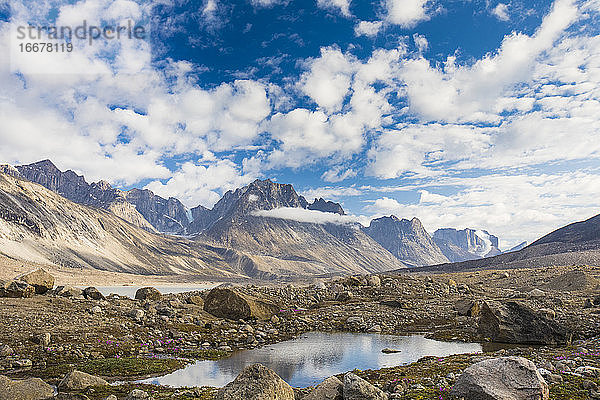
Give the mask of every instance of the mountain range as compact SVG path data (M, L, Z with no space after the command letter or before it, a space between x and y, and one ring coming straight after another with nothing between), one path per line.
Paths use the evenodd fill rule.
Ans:
M374 219L368 227L348 222L316 223L261 214L266 211L283 209L301 212L344 216L345 212L340 204L319 198L310 203L295 191L292 185L276 183L269 180L257 180L242 188L229 191L210 209L200 205L189 210L176 198L163 198L146 189L119 190L104 181L88 183L84 177L72 171L60 171L49 159L32 164L16 166L3 165L2 205L4 210L21 210L17 219L35 221L34 226L42 227L39 232L19 226L27 233L14 228L15 217L0 218L0 224L7 225L0 233L0 238L5 244L3 253L8 256L67 265L88 265L94 268L144 273L184 273L214 275L247 276L266 279L297 276L366 273L478 259L499 254L498 239L484 230L441 228L431 236L416 217L410 220L390 216ZM98 235L103 226L112 226L114 233ZM85 230L80 235L77 226L89 226L94 235ZM45 242L46 237L58 238L54 243ZM153 267L149 268L143 260L151 260ZM70 208L69 214L58 212ZM142 245L151 242L153 246Z

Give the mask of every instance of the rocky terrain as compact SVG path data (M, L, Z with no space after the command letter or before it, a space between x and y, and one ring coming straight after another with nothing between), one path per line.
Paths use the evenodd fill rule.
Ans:
M156 399L259 399L253 393L277 393L264 399L358 399L521 398L584 399L599 398L600 368L600 269L593 267L554 267L532 270L522 269L427 275L404 274L372 275L333 279L300 286L226 286L210 291L163 295L151 288L139 290L135 300L114 295L106 297L93 288L83 290L62 285L50 275L41 271L1 284L0 293L0 354L0 397L23 390L39 395L19 398L47 398L53 385L58 387L59 399L145 398L142 392ZM243 372L234 383L220 391L215 388L177 389L128 383L140 377L166 373L182 367L191 360L227 357L231 352L286 340L308 331L337 331L400 335L422 331L437 339L487 342L484 354L469 354L438 358L427 357L412 364L374 371L353 371L328 380L317 388L289 389L272 372L258 366ZM522 382L538 397L505 397L519 390L509 382ZM496 379L503 374L514 377L485 388L486 374ZM489 390L501 390L493 397L474 397ZM339 393L327 398L323 391ZM121 384L106 386L107 381ZM484 360L497 360L479 365ZM499 346L495 342L511 343Z

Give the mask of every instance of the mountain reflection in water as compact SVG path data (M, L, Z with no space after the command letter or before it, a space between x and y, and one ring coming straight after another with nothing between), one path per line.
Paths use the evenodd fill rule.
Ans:
M210 386L221 387L232 381L244 367L258 362L273 370L293 387L307 387L318 383L330 376L355 369L377 369L412 363L425 356L437 356L442 357L455 354L481 352L481 344L437 341L425 338L421 335L403 336L351 333L332 333L312 332L302 335L297 339L265 346L258 349L238 351L228 358L215 361L199 361L173 373L160 377L147 379L142 382L178 387L191 386ZM380 351L385 348L400 349L399 353L385 354Z

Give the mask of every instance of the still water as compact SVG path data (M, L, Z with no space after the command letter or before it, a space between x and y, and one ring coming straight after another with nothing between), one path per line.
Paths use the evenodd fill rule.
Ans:
M179 293L211 289L219 285L219 283L209 283L202 285L188 286L184 287L180 286L153 286L163 294ZM137 290L144 286L98 286L97 288L103 295L107 296L114 293L123 296L134 298Z
M355 369L377 369L408 364L416 361L425 356L437 356L441 357L463 353L482 352L481 344L450 342L444 342L427 339L421 335L403 336L351 333L331 333L311 332L289 341L268 345L258 349L237 351L230 358L214 361L199 361L173 373L160 377L147 379L142 382L176 387L191 386L210 386L221 387L232 381L244 367L256 363L260 363L270 368L291 385L295 387L307 387L318 383L330 376ZM401 352L390 354L381 353L383 348L392 348Z

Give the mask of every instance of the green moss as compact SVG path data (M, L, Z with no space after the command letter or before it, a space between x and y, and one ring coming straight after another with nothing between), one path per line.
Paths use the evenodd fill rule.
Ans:
M225 351L212 349L196 349L180 352L180 356L199 360L216 360L224 358L230 355L230 353Z
M95 388L92 393L86 392L86 396L91 400L103 400L111 394L117 396L119 399L124 398L134 389L139 389L144 391L150 395L155 400L193 400L214 400L218 389L205 387L196 389L186 388L178 388L178 389L167 387L150 385L132 384L117 385Z
M95 375L110 377L133 377L169 373L182 368L188 363L184 360L165 358L164 359L156 358L109 358L105 359L99 359L88 361L77 366L81 371Z
M556 384L550 386L550 399L563 400L585 400L590 398L589 391L583 388L583 382L586 378L563 374L563 382ZM599 385L600 380L596 379L590 379Z

